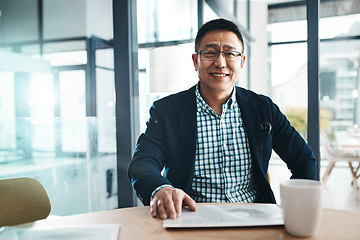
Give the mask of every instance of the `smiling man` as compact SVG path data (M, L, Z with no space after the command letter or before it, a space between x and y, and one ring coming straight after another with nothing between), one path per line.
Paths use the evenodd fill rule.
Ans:
M243 38L237 26L229 20L217 19L206 23L199 29L195 42L195 52L192 59L199 78L199 83L188 90L157 100L151 108L146 130L139 138L128 172L129 178L140 200L146 205L150 205L151 215L162 219L179 217L183 206L195 211L197 202L243 202L276 203L273 193L266 175L272 151L276 152L287 165L292 174L292 178L316 179L316 161L310 148L289 122L270 98L239 87L235 86L245 62Z
M244 64L245 58L242 54L243 50L243 43L234 32L223 30L214 30L206 34L202 39L200 45L196 48L197 53L192 56L195 68L198 73L200 81L200 86L199 90L201 96L210 107L220 116L222 111L222 106L229 98L234 88L235 83L238 81L241 70Z

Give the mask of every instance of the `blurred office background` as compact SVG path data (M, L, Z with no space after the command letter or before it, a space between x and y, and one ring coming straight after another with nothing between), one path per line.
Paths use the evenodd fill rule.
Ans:
M23 176L34 177L42 182L49 194L53 208L51 214L66 215L139 205L127 180L126 169L139 134L144 131L149 109L153 101L170 93L185 89L196 83L196 76L191 64L194 40L198 27L209 20L221 17L232 20L239 25L244 35L246 60L245 67L238 85L269 96L274 100L300 133L308 140L309 132L325 132L334 146L338 143L337 134L358 128L360 121L359 75L360 47L360 2L356 0L321 0L319 7L319 92L313 96L308 96L308 69L307 26L306 1L280 0L64 0L0 0L0 179ZM270 172L274 184L291 176L283 171L287 168L274 153L271 163ZM307 118L319 114L320 124L308 127ZM321 165L319 179L328 163L325 158L319 158ZM312 104L319 106L318 113L308 107ZM315 141L315 149L321 149L319 142ZM307 99L318 99L313 103Z

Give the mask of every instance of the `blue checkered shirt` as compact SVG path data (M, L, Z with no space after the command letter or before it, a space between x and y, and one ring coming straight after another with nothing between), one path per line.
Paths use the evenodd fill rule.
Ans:
M222 107L222 116L217 115L213 109L209 107L201 96L197 86L196 90L197 110L197 137L195 167L191 193L190 196L197 202L241 202L248 203L254 201L256 194L252 176L251 158L248 140L245 131L235 93L235 87L232 95L229 99Z

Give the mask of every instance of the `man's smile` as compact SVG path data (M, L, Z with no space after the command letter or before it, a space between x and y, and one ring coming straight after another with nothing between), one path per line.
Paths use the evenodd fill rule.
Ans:
M229 74L223 73L210 73L212 76L217 77L224 77L229 76Z

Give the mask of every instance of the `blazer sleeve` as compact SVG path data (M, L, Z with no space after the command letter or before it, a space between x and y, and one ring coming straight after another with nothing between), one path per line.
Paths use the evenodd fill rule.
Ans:
M147 123L147 127L145 133L141 134L139 138L131 161L128 168L128 177L135 191L138 198L142 201L144 205L149 205L151 194L157 187L166 184L172 185L165 177L161 175L161 171L163 170L165 158L164 129L161 125L163 123L161 111L156 107L156 101L150 110L150 117Z
M276 201L266 176L273 149L287 165L292 174L291 178L316 179L317 174L316 161L311 149L305 141L289 122L284 114L280 110L278 106L267 96L257 94L249 90L241 88L237 88L237 94L242 115L249 141L250 148L253 161L253 174L256 187L258 191L257 202L274 202ZM268 125L266 130L264 127L265 122Z
M317 169L316 164L316 160L311 149L302 137L289 122L284 114L280 110L276 104L274 104L269 98L269 104L271 109L272 115L273 127L272 138L272 147L279 156L287 165L292 174L291 178L316 179L316 173Z
M145 132L139 138L131 161L128 168L128 176L139 199L147 206L150 201L151 193L160 186L165 185L170 185L175 188L179 188L189 194L192 180L194 164L196 145L196 110L195 85L192 88L163 98L154 102L150 110L150 115Z

